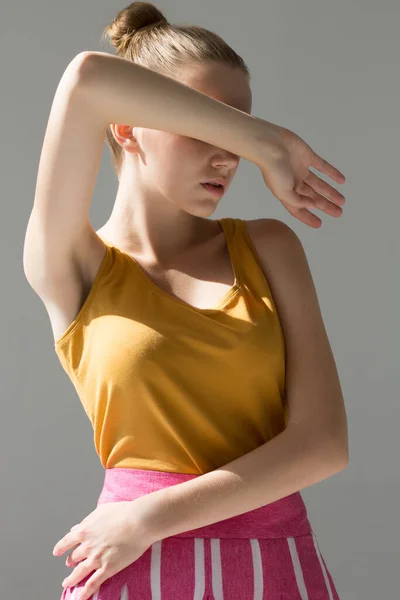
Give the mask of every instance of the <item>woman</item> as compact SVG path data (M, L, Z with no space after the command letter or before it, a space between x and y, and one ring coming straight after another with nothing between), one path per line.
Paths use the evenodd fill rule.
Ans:
M216 34L195 26L172 26L152 4L135 2L121 11L105 31L118 51L117 57L101 53L82 53L68 66L55 95L43 146L34 204L24 246L24 267L27 278L46 306L52 325L57 355L74 385L93 427L95 447L106 473L97 508L57 543L58 556L70 549L67 565L75 568L64 582L63 600L74 598L108 600L139 598L188 599L339 599L334 583L322 557L299 490L342 470L348 461L346 420L340 386L301 243L290 228L278 220L209 219L233 178L242 155L260 166L265 182L291 215L314 228L322 222L306 209L316 206L332 216L340 216L343 196L307 169L311 164L342 184L345 178L291 131L251 116L250 76L244 61ZM88 212L106 134L120 186L108 223L96 232L90 226Z

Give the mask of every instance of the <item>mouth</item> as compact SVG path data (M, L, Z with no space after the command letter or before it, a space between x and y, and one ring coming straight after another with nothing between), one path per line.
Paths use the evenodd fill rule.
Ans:
M212 194L217 197L221 197L224 193L225 189L224 186L220 185L216 185L205 183L201 183L202 187Z

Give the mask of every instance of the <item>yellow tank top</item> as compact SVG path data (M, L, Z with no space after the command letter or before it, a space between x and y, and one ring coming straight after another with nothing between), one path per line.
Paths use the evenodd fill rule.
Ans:
M104 468L120 467L194 474L200 475L215 469L260 446L284 430L287 424L287 408L284 402L285 364L284 338L275 302L243 219L226 217L218 220L224 231L235 277L235 283L214 309L196 308L168 293L155 284L133 258L105 240L107 250L85 303L74 320L53 346L62 366L72 382L93 428L95 449Z

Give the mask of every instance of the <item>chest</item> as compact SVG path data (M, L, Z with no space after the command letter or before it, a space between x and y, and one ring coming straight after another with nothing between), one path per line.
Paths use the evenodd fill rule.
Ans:
M151 287L159 294L168 295L179 302L200 309L215 309L220 308L239 290L239 275L240 249L233 247L232 239L228 239L223 231L212 242L201 251L197 251L182 258L176 257L174 262L161 267L130 256L126 257L133 262L141 277L144 284ZM256 250L258 249L257 230L251 221L247 223L247 232Z

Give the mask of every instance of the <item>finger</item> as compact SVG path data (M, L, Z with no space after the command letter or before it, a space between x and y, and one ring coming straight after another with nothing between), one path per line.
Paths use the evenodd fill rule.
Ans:
M343 209L330 201L326 198L316 193L315 190L303 182L302 191L305 196L309 196L309 200L304 207L309 208L317 208L323 211L327 214L333 217L340 217L343 213Z
M85 559L78 564L69 576L68 576L63 580L62 584L63 588L76 586L78 584L94 570L93 564L89 559Z
M87 600L99 589L101 585L105 580L112 575L105 576L105 568L102 569L98 569L87 581L84 586L80 591L79 600Z
M63 554L68 550L80 543L81 532L79 530L75 530L70 532L65 536L57 543L53 549L53 555L61 556Z
M302 195L294 190L285 190L284 195L276 193L276 197L283 203L285 207L290 206L294 210L298 210L305 207L305 201L310 199Z
M81 546L78 546L80 547L74 549L71 553L69 553L65 562L66 566L73 567L75 566L85 558L83 555L82 558L77 558L76 554Z
M288 206L287 208L288 212L295 218L296 218L305 224L312 227L317 229L322 226L322 221L315 215L305 208L298 210L294 210Z
M343 205L345 202L345 197L338 191L330 185L321 179L316 175L310 171L304 181L317 192L324 195L329 199L336 203Z
M304 210L298 212L296 216L296 218L305 224L313 228L318 229L322 226L322 221L315 215L309 211L305 209L302 209Z
M313 153L313 160L310 166L313 166L322 172L326 174L337 182L340 183L344 183L346 179L343 173L342 173L335 167L330 163L315 153Z

